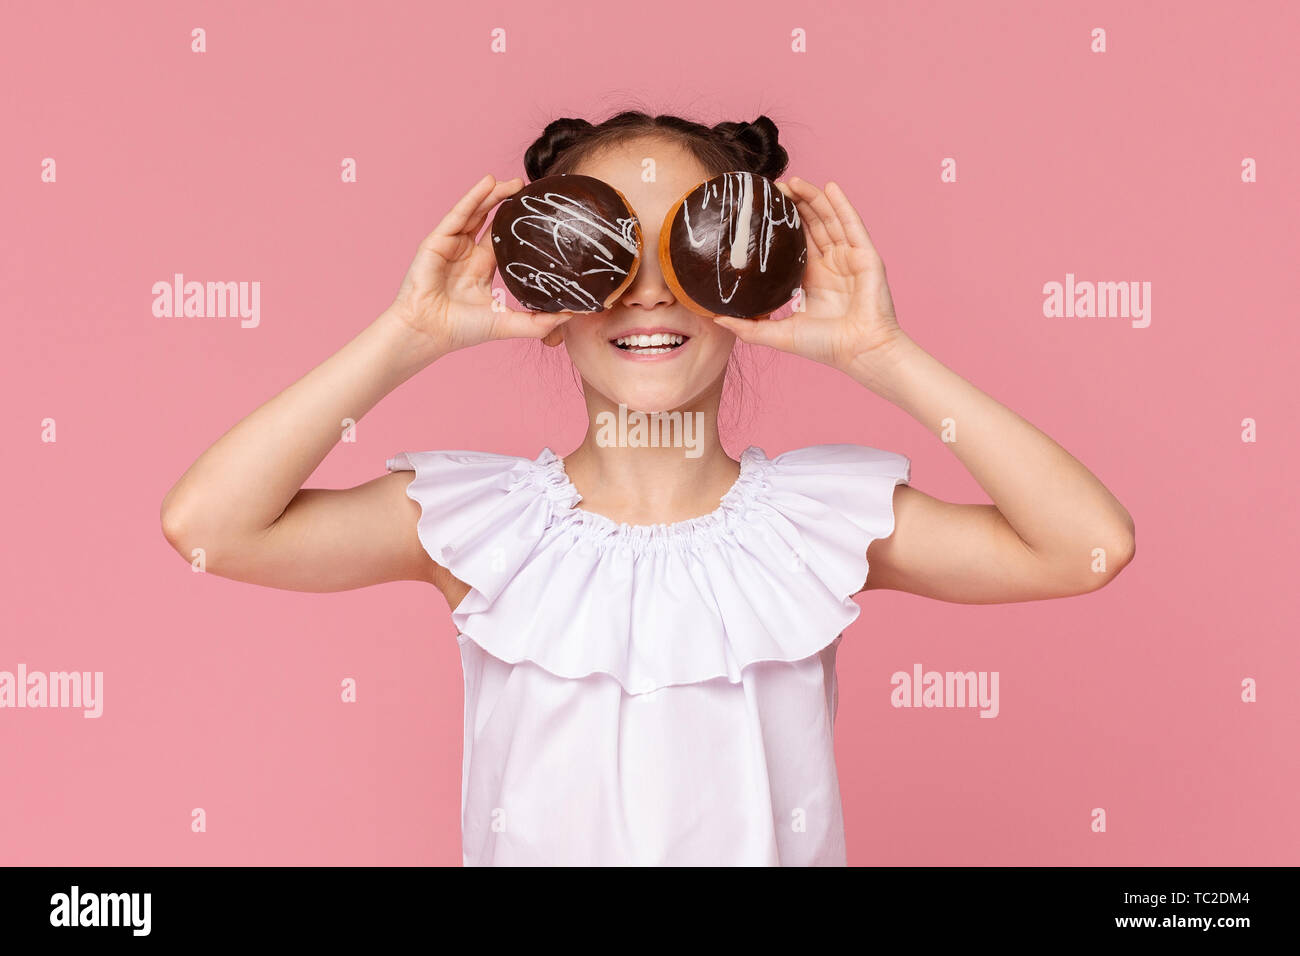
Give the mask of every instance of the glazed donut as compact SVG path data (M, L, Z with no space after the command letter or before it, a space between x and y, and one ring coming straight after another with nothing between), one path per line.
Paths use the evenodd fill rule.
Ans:
M491 226L492 244L500 274L508 291L528 310L544 312L600 312L610 307L633 280L639 267L643 242L639 221L621 192L595 177L561 174L537 179L501 203Z
M754 172L729 172L700 183L670 209L660 231L659 256L666 283L680 302L699 315L753 318L770 313L788 301L800 285L807 260L807 245L796 205L769 179Z

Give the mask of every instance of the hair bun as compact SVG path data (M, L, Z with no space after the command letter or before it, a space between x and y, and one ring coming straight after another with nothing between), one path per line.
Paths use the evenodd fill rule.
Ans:
M749 171L758 173L769 178L779 177L788 164L788 152L778 143L779 133L773 121L765 115L761 115L752 122L740 123L726 122L715 125L713 131L720 134L727 140L739 146L749 159Z
M593 129L593 125L588 120L577 118L561 118L553 121L547 125L542 134L526 151L524 162L525 170L530 181L534 181L547 175L550 168L560 154Z

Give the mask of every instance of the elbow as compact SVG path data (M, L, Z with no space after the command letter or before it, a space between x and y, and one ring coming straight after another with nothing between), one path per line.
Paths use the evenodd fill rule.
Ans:
M170 494L164 500L160 509L161 530L166 541L185 560L192 563L196 560L202 559L202 564L206 570L210 570L211 556L210 542L205 542L192 508L173 500Z
M183 509L173 502L170 494L163 500L160 510L160 520L162 533L166 541L183 556L186 554L186 547L192 539L190 532L190 523Z
M1111 547L1108 553L1108 566L1113 567L1112 576L1124 568L1132 561L1136 551L1135 524L1131 515L1126 510L1123 515L1123 521L1119 529L1110 536Z
M1085 581L1084 591L1095 591L1114 580L1122 570L1130 564L1136 553L1135 529L1132 519L1126 515L1126 520L1119 528L1095 537L1089 547L1090 555L1089 572Z
M160 522L163 535L168 543L195 571L228 577L246 567L257 551L258 542L252 534L231 528L216 504L191 497L178 498L169 493L160 506Z

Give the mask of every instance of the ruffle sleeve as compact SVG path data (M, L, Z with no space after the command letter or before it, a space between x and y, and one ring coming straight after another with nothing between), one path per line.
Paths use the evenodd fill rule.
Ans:
M742 453L740 476L713 513L671 524L629 526L575 507L582 498L549 448L534 459L469 451L405 452L388 460L389 471L413 470L406 494L420 505L419 539L432 558L471 588L451 615L459 633L493 656L510 663L529 662L565 679L607 674L634 695L668 686L717 679L739 682L744 668L761 661L800 661L830 644L861 612L851 597L863 587L869 571L866 552L871 542L893 533L893 489L911 478L907 456L860 445L834 444L798 449L770 458L754 446Z

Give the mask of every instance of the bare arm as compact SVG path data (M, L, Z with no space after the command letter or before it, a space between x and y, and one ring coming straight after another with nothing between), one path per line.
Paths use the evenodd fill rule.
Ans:
M305 489L301 487L340 438L345 417L358 421L388 393L450 351L500 337L541 337L570 316L492 310L490 281L496 263L486 233L481 244L474 240L490 209L521 186L521 179L498 183L488 175L469 191L422 243L393 304L343 348L232 427L190 466L164 498L160 514L166 540L187 560L202 547L207 572L237 580L293 590L334 592L392 580L423 580L443 586L448 576L423 550L415 533L420 507L404 494L412 473L392 473L349 489Z
M1045 433L956 374L904 336L893 342L890 360L854 370L859 381L870 385L941 437L947 420L956 437L946 444L986 492L994 504L958 504L939 500L906 485L895 489L895 534L871 544L867 588L889 588L954 602L983 603L1037 600L1091 591L1110 581L1135 554L1135 526L1128 512L1096 476Z
M433 579L434 570L414 534L418 505L404 495L411 473L394 473L350 489L305 489L301 487L340 438L344 418L361 419L382 397L439 357L433 345L393 313L385 312L338 352L233 426L195 461L163 499L161 520L166 538L185 558L202 547L208 572L238 580L294 590L333 591L396 579Z
M766 345L830 365L908 412L939 437L950 422L957 440L946 443L992 500L993 504L964 504L942 501L904 484L894 490L895 528L890 537L874 541L868 549L869 574L863 589L890 588L959 603L993 603L1035 600L1092 591L1111 580L1131 559L1135 551L1134 521L1110 491L1081 463L1047 435L931 357L899 328L882 262L858 214L838 185L828 182L825 192L794 176L779 188L796 203L808 245L803 310L782 321L715 320L745 341Z

